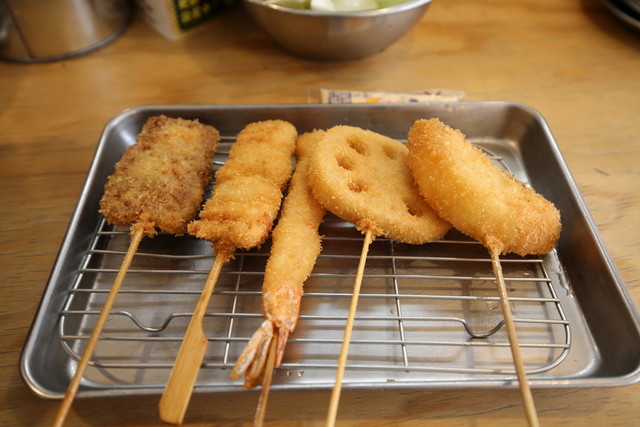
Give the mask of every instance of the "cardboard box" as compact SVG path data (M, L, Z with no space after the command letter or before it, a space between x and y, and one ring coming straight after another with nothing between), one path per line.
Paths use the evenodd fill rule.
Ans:
M168 39L173 40L177 40L200 26L233 4L236 0L136 0L137 9L145 21L159 33Z

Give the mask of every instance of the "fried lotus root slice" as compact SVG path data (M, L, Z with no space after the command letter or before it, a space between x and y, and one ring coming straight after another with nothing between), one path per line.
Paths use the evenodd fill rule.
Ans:
M145 123L134 145L130 146L116 165L114 174L108 178L103 197L100 202L100 211L111 224L122 226L141 224L147 236L154 236L155 228L177 235L183 235L187 228L187 224L195 217L201 204L205 186L209 182L212 165L212 157L220 137L219 133L214 127L200 123L196 120L188 120L177 118L170 118L162 115L152 117Z
M553 204L497 166L479 149L464 139L465 135L436 119L416 121L410 131L407 143L409 150L408 164L424 198L435 211L463 233L479 241L493 252L504 254L511 252L521 255L546 253L554 248L561 229L560 214Z
M449 224L437 216L420 195L406 162L408 150L402 143L371 131L349 126L337 126L328 130L312 152L309 161L309 181L314 196L324 207L340 217L355 224L362 233L370 231L375 235L381 235L406 243L419 244L428 242L441 238L450 228Z

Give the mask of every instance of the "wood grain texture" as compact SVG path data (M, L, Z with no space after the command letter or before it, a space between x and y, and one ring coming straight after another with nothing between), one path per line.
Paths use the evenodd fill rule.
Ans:
M534 0L508 1L436 0L415 28L387 51L363 60L338 63L315 62L296 57L280 49L256 27L240 7L234 8L191 35L174 43L163 39L137 18L119 39L99 50L71 60L40 64L0 63L0 325L0 425L48 426L53 422L59 403L39 399L24 386L18 370L20 353L88 169L103 126L122 109L145 104L214 104L307 103L307 89L321 87L341 89L402 91L435 88L464 90L470 100L504 100L521 102L535 107L546 119L636 306L640 306L640 81L640 33L618 22L598 0ZM415 426L429 424L443 426L526 425L517 390L409 391L344 391L340 403L339 426ZM579 426L588 421L595 425L634 425L640 417L640 384L621 388L532 390L541 425ZM66 426L104 425L143 426L162 425L157 415L158 396L75 400ZM185 421L186 425L252 425L258 392L250 394L194 395ZM330 393L283 393L271 393L265 425L312 426L324 424Z

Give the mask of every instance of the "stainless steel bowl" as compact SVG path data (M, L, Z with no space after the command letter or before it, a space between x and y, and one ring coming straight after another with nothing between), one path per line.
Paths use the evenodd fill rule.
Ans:
M417 23L433 0L409 0L391 7L376 10L352 12L322 12L289 8L265 3L261 0L243 0L244 7L261 27L279 44L287 50L306 57L323 60L346 60L363 58L382 51L399 39Z

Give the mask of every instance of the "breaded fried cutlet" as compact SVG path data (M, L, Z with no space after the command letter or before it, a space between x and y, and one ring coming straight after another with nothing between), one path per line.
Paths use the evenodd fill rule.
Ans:
M138 135L136 143L128 148L120 161L116 163L115 171L108 179L103 196L100 202L100 211L111 225L125 226L138 223L145 224L145 235L154 236L157 230L181 236L186 232L188 223L195 217L202 202L204 190L210 179L212 166L212 157L220 137L219 133L214 127L191 120L171 118L162 115L149 118Z

